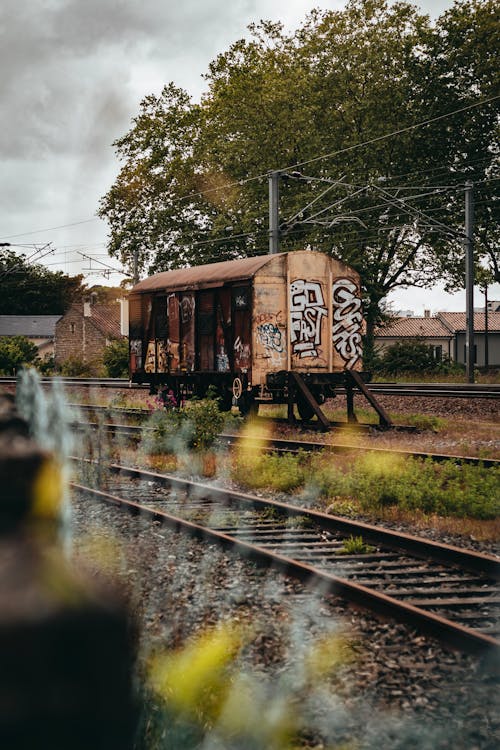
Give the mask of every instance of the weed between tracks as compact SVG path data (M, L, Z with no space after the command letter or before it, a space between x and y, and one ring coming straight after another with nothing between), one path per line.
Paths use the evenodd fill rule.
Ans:
M303 500L316 503L330 511L341 513L348 507L352 512L359 511L385 517L389 508L426 517L430 515L484 521L496 519L499 513L498 489L499 473L497 468L488 469L454 462L434 463L429 459L423 460L407 457L380 456L371 454L346 457L301 454L295 455L259 454L255 452L250 456L245 453L237 454L232 463L232 478L249 488L282 491L299 491Z

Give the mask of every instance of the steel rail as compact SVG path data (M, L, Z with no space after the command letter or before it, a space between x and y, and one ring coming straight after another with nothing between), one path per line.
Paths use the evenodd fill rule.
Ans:
M365 538L391 548L405 551L425 559L432 559L450 564L457 564L474 572L480 572L500 581L500 558L482 553L475 552L450 545L435 542L370 524L303 508L299 506L270 499L263 499L251 494L185 479L172 475L112 463L108 465L110 471L132 477L142 478L185 491L189 494L198 495L205 493L217 500L244 503L255 508L273 507L289 516L302 516L312 521L319 521L324 528L333 531L339 531L347 535L360 534Z
M447 398L477 398L500 399L500 384L484 384L438 383L391 383L369 382L368 387L374 392L383 395L436 397ZM78 386L83 387L93 387L112 388L132 390L144 390L150 387L146 384L136 384L125 378L86 378L53 376L40 378L42 385L51 383L55 377L68 387ZM0 384L16 384L16 378L8 376L0 376ZM345 390L342 386L335 390L339 395L345 394ZM354 393L358 394L359 390L354 387Z
M294 441L286 439L266 438L246 438L222 433L218 439L218 443L232 447L239 447L245 450L255 450L274 451L278 453L318 452L323 451L334 454L344 455L356 453L370 453L381 456L391 456L402 458L429 459L437 463L448 461L491 468L500 466L500 460L452 454L437 454L426 452L371 447L306 441ZM103 429L113 434L119 434L139 439L146 432L155 429L145 426L90 422L80 423L76 422L73 426L83 429L87 427L94 430Z
M349 454L359 452L404 458L430 459L436 462L450 461L473 465L481 465L488 469L500 465L500 460L483 458L472 456L464 456L453 454L442 454L396 449L390 449L367 446L361 446L342 444L333 444L321 442L301 441L271 438L271 439L255 437L249 438L241 438L236 436L221 434L219 439L229 445L238 445L245 449L256 449L274 450L285 453L297 453L302 450L306 452L313 452L324 451L336 454Z
M267 568L272 567L286 574L291 575L310 586L318 586L323 594L328 593L342 596L359 606L371 609L381 615L406 622L439 639L447 645L475 654L498 650L499 642L494 638L463 625L455 623L441 616L397 599L358 583L350 581L312 566L208 527L178 517L166 512L95 489L86 487L77 483L72 483L72 487L78 491L126 510L133 515L145 514L153 520L166 525L174 531L187 533L195 538L214 542L226 550L235 550L247 559ZM211 486L201 485L211 493L216 489ZM137 472L133 469L129 469L130 475ZM275 504L284 507L291 507L283 504ZM253 503L259 498L251 498ZM187 485L196 485L190 481Z

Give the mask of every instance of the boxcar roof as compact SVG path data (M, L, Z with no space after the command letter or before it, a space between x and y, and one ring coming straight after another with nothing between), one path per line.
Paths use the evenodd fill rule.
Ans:
M164 289L199 289L215 287L230 282L243 281L253 277L259 269L276 257L276 255L263 255L236 260L227 261L158 273L143 280L132 288L131 293L138 293L156 291Z

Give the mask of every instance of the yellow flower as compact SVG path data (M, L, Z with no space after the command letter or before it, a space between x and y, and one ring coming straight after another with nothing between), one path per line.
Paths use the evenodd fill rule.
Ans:
M338 635L332 635L319 639L315 643L305 657L305 663L306 673L310 680L316 680L329 675L332 671L353 658L353 652L351 647L345 637Z
M215 718L219 713L230 685L229 668L234 661L242 645L242 633L240 629L230 624L225 624L204 633L179 651L171 654L161 655L155 658L151 666L150 675L153 689L176 709L185 713L198 715L203 714L208 718Z
M43 519L56 519L59 517L63 496L63 483L61 467L57 461L52 457L47 457L42 462L33 482L32 491L32 501L31 508L33 517Z

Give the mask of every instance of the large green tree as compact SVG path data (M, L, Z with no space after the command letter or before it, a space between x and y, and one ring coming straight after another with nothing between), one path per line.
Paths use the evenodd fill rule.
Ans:
M460 113L451 122L445 121L440 124L437 134L444 151L442 162L448 166L448 174L458 182L459 189L449 192L446 210L441 219L460 231L462 227L464 197L462 188L465 180L470 180L474 187L474 208L476 251L476 258L488 272L490 279L500 283L500 198L498 189L500 174L500 123L498 101L500 90L500 27L497 1L493 0L465 0L456 3L439 18L430 49L430 79L435 80L434 97L430 104L430 111L437 112L444 104L451 110L481 101L486 102L482 106ZM446 276L451 290L461 284L463 268L448 268ZM479 276L483 269L478 268Z
M17 255L13 250L3 246L0 250L0 282L1 286L0 305L0 315L50 315L63 314L72 302L81 297L84 291L83 276L68 277L61 272L52 272L42 265L30 262L24 255Z
M185 93L171 84L157 97L146 97L131 130L115 144L123 166L114 186L102 200L100 214L109 221L111 232L110 252L130 267L135 253L141 268L149 271L267 252L268 171L281 170L281 243L283 250L308 246L342 258L361 273L369 326L377 320L385 297L396 286L428 286L443 276L451 284L461 283L463 260L461 228L464 178L485 179L491 174L497 103L474 107L493 91L487 87L488 72L495 63L492 52L486 61L474 56L474 38L464 49L461 33L484 38L491 23L492 0L460 2L434 26L408 2L389 4L382 0L351 0L343 11L313 11L295 33L286 35L279 24L263 23L253 27L251 40L239 40L213 61L206 76L207 90L200 103L193 103ZM450 112L473 105L473 110L449 117Z

